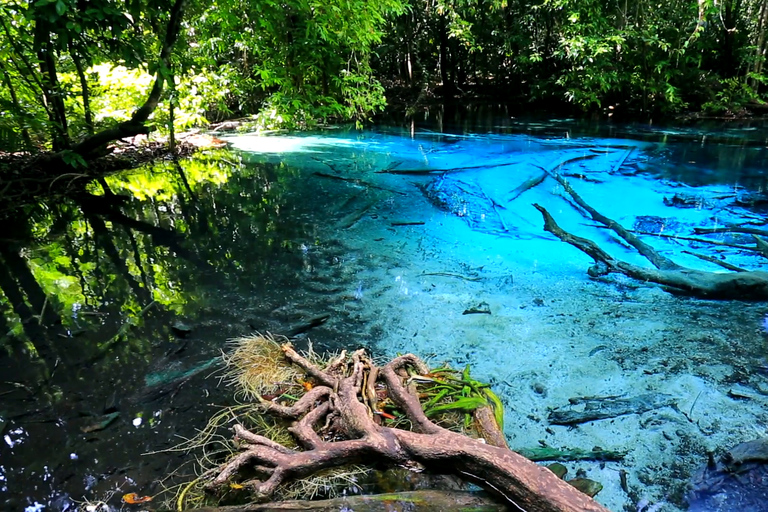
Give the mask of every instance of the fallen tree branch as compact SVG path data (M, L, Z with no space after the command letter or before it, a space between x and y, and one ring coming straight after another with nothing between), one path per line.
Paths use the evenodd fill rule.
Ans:
M588 460L611 461L621 461L628 453L624 451L618 451L604 450L597 447L591 450L571 449L558 449L550 447L536 447L532 448L515 449L516 452L533 461L573 461Z
M768 273L761 271L752 271L733 273L717 273L691 269L674 264L673 269L657 269L641 267L612 257L591 240L573 235L560 228L546 209L538 204L533 205L542 213L544 220L544 229L563 241L572 245L593 258L597 264L588 270L589 276L598 277L613 272L621 273L637 280L659 284L665 287L668 291L681 292L709 299L768 300ZM609 223L609 227L618 226L616 222L600 215ZM646 245L645 252L652 255L656 251ZM666 259L656 255L657 261ZM620 229L626 233L625 228Z
M683 253L691 255L703 260L717 265L727 269L728 270L738 272L746 272L747 270L737 266L718 259L714 257L689 251L682 251Z
M740 226L729 226L731 227L711 228L702 228L698 227L694 228L694 233L699 234L709 234L732 233L738 233L753 234L763 236L768 236L768 231L763 229L752 228Z
M554 172L549 173L569 194L573 199L576 204L588 213L592 219L610 228L653 264L656 268L664 270L675 270L683 268L671 260L661 255L657 252L649 245L644 242L628 230L624 228L617 222L601 214L589 205L577 194L568 181L558 174Z

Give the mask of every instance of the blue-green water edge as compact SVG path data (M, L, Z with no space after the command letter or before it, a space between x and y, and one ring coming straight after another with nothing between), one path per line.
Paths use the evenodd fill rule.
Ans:
M107 178L108 192L92 183L87 194L24 207L5 220L0 244L0 328L5 349L0 356L0 430L0 502L4 510L74 510L77 501L107 499L115 507L125 492L153 495L163 489L159 480L184 464L184 454L162 451L193 435L218 408L234 402L230 391L218 385L215 362L227 339L257 331L287 333L317 317L330 314L330 320L302 335L300 345L310 336L317 351L365 346L380 354L390 350L377 344L388 335L388 325L373 321L370 306L385 265L361 239L378 228L365 225L386 218L389 223L370 239L396 245L401 234L390 220L420 220L416 215L456 217L417 201L401 207L402 197L422 197L423 179L390 175L377 188L369 187L377 170L461 168L535 153L545 158L553 151L599 148L594 154L616 156L599 164L623 179L638 177L692 193L706 189L719 198L728 190L751 201L742 208L756 224L762 221L766 204L758 200L768 184L766 138L763 128L698 130L616 129L584 137L571 124L559 122L497 126L486 133L439 133L415 127L269 137L253 154L235 149L203 152L188 160ZM702 302L701 315L716 323L738 322L759 345L761 305L744 305L740 318L716 316L727 309ZM749 373L744 382L768 384L758 370L765 354L755 353L746 360L753 366L723 370L727 374ZM573 255L574 265L565 270L582 280L590 260ZM535 218L519 237L539 236ZM508 242L508 237L478 225L470 227ZM764 417L748 428L765 433ZM402 294L406 278L392 277ZM195 469L188 463L179 472L190 475ZM611 283L598 283L596 289L613 287ZM739 430L733 441L747 440ZM680 471L681 483L692 476ZM1 208L9 215L13 204ZM405 347L419 353L419 345Z

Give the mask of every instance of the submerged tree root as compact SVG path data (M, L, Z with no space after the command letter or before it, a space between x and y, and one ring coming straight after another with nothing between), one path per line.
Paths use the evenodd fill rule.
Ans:
M607 512L605 508L546 469L501 446L495 446L481 439L474 439L439 426L426 416L415 390L416 381L430 371L418 357L410 354L398 357L379 368L361 349L348 357L344 353L323 368L294 351L289 343L282 346L286 358L312 378L317 384L291 406L262 400L264 412L291 421L290 431L303 449L292 449L250 431L240 424L233 426L240 452L221 465L206 485L211 492L239 486L249 489L259 501L268 500L282 484L311 475L328 468L350 465L384 463L453 474L477 484L504 499L510 509L534 512ZM383 425L377 403L384 397L402 411L404 417L392 425L410 424L411 431ZM494 426L484 425L484 429L493 430Z

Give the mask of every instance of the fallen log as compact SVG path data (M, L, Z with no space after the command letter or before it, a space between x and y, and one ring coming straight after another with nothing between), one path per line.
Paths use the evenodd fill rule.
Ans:
M306 478L323 470L355 464L385 464L418 467L438 473L452 474L476 484L502 499L507 509L534 512L608 512L605 508L545 468L502 446L494 446L492 437L474 439L438 425L426 415L415 387L419 382L441 382L419 358L411 354L398 357L380 368L360 349L349 357L344 353L323 367L302 356L287 343L281 346L284 358L314 382L314 386L290 406L262 399L262 413L291 422L289 430L301 448L290 448L250 431L238 423L233 428L240 452L206 475L206 488L213 492L235 488L248 490L255 501L268 501L281 485L292 480ZM459 381L490 399L484 404L501 405L491 392L470 379L467 368ZM382 399L398 409L401 418L380 411ZM499 419L482 425L481 431L499 430ZM387 426L382 418L394 418L392 426ZM469 407L468 396L462 403Z
M707 299L724 300L768 300L768 273L761 271L749 271L734 273L719 273L703 271L681 267L673 270L646 268L614 258L591 240L573 235L561 229L546 209L537 204L533 204L543 215L545 224L544 229L592 257L597 264L588 270L589 276L598 277L614 272L642 281L655 283L663 286L667 291L688 294Z
M256 503L237 506L208 507L196 509L190 512L272 512L285 511L338 512L342 510L352 510L362 512L441 512L451 510L469 510L481 512L502 512L507 510L505 506L498 503L485 494L465 491L420 490L416 491L370 495L352 495L332 499L311 501L303 500L293 500L260 504Z

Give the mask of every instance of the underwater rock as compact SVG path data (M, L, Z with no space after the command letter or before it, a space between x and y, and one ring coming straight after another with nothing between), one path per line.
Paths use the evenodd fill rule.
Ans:
M180 338L184 338L188 336L191 332L193 328L191 325L181 321L176 321L171 324L171 330L176 336Z
M509 231L494 206L493 200L489 198L477 183L448 176L442 176L435 179L425 186L420 188L429 201L438 208L461 218L473 229L496 233Z
M734 200L734 205L744 207L764 209L768 204L768 197L764 193L758 192L741 192Z
M688 194L676 193L670 198L664 196L663 201L666 206L682 208L703 208L709 205L702 197Z
M657 393L648 393L629 398L622 398L613 396L605 397L574 397L569 399L570 405L556 408L550 411L548 418L550 424L565 425L572 425L597 420L611 418L628 414L641 414L651 410L669 406L675 407L676 401L672 395Z
M768 437L739 444L730 449L718 463L712 460L697 471L691 480L691 488L687 497L690 512L726 512L735 511L768 512Z
M679 222L674 219L648 215L650 216L637 216L633 226L633 230L657 234L671 231L675 232L680 230L684 226Z
M560 478L562 479L566 475L568 470L567 469L563 464L558 463L554 463L547 466L546 467L556 475Z
M567 481L568 483L580 491L588 496L593 497L599 493L603 489L603 485L596 481L586 478L577 478Z
M490 307L488 303L484 302L481 302L475 306L472 306L463 311L462 315L477 314L486 314L490 315L491 313Z

